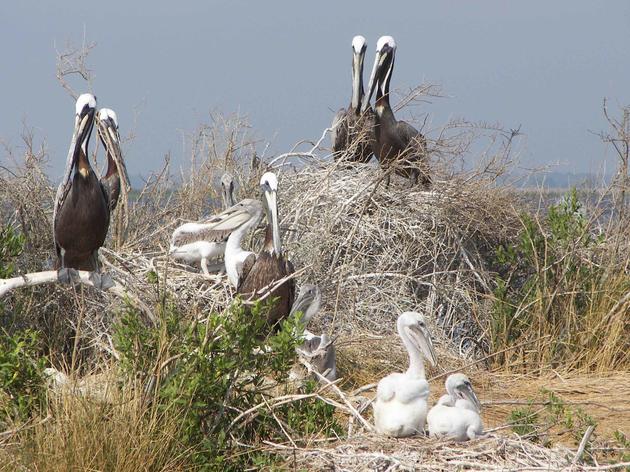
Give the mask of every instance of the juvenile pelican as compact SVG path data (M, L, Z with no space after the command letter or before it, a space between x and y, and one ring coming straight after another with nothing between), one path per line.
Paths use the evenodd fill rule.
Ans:
M426 163L427 156L426 141L423 135L412 126L404 121L397 121L389 102L389 88L394 66L396 44L392 36L383 36L377 41L376 56L368 87L368 93L364 98L362 107L363 111L368 108L371 97L376 87L375 122L374 130L375 134L374 153L383 169L395 164L397 173L410 178L415 185L419 179L424 187L428 187L431 182Z
M198 222L186 223L175 229L172 235L170 247L170 254L173 258L191 263L199 262L205 276L209 276L208 262L224 255L227 240L230 230L217 230L217 219L214 217L204 223ZM226 172L221 179L223 204L232 208L234 199L233 193L234 187L232 176Z
M416 312L405 312L400 315L397 322L398 333L409 354L409 369L404 373L393 373L384 378L378 383L376 397L373 404L375 427L382 434L393 437L403 437L413 435L423 431L428 408L427 401L429 394L429 385L425 377L423 354L433 366L437 363L429 331L426 326L422 315Z
M237 289L245 276L249 271L256 260L256 256L253 252L244 250L241 246L243 237L252 229L256 227L262 218L263 210L261 202L253 199L244 199L215 218L223 228L230 231L225 248L225 265L228 278L232 286Z
M352 94L350 106L339 110L333 120L331 127L331 140L335 159L341 159L346 152L349 160L359 162L367 162L371 159L374 131L374 112L368 107L362 114L361 105L364 96L363 81L363 70L364 60L367 44L363 36L358 35L353 38L352 43L353 54L352 65Z
M221 178L222 199L223 201L224 209L230 208L236 204L234 197L234 178L229 172L225 172Z
M112 110L108 108L101 108L98 113L98 121L97 132L106 151L108 163L106 173L100 180L100 181L108 196L110 212L113 212L117 205L120 193L121 184L120 179L121 171L128 187L130 186L127 172L120 146L120 137L118 129L118 122L116 113Z
M442 396L437 403L429 412L427 416L428 429L431 436L445 436L458 441L466 441L481 436L483 429L480 413L481 405L467 376L461 373L449 375L445 383L447 394Z
M277 329L278 323L288 316L294 301L295 281L291 278L278 285L277 283L294 272L293 266L283 253L282 249L278 217L277 198L278 181L275 173L267 172L262 176L260 184L264 199L264 205L267 221L265 240L261 252L255 257L249 256L244 260L237 287L237 292L244 295L244 298L250 298L257 299L271 289L270 299L276 299L268 314L267 325L271 328ZM228 263L226 259L226 271Z
M60 280L63 272L67 278L67 268L91 271L98 271L98 249L103 245L108 231L110 216L107 194L90 165L87 148L94 122L96 103L95 97L90 94L82 94L76 101L75 125L63 180L57 190L53 214L53 231L57 260L56 265L60 270Z
M336 365L336 353L332 341L325 333L320 336L318 336L305 329L304 332L304 343L297 350L298 354L308 360L315 370L331 382L337 379ZM298 295L294 303L289 316L293 316L298 312L303 312L302 323L306 327L315 314L319 312L321 301L321 292L318 286L310 284L306 284L301 287Z

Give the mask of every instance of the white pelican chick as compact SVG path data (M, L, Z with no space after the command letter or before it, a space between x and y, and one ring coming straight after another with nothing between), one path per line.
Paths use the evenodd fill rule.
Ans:
M399 317L397 323L398 333L409 354L409 367L405 373L393 373L384 378L378 383L376 397L373 404L375 425L378 432L391 437L405 437L423 432L428 408L427 401L429 394L429 385L426 380L423 356L427 358L432 365L436 365L436 359L430 335L423 316L416 312L404 312Z
M169 254L175 259L184 261L188 263L200 263L204 275L210 276L208 262L219 258L223 256L229 231L217 231L213 217L207 222L196 222L186 223L175 229L172 235ZM232 206L234 201L233 193L234 189L233 177L226 172L221 179L222 196L225 207Z
M325 333L319 336L305 329L304 332L304 342L296 349L299 356L305 359L313 366L314 370L330 381L337 380L336 361L336 354L333 342ZM321 301L321 291L317 285L309 284L304 284L300 289L298 296L294 302L289 316L293 316L298 312L303 312L302 323L306 327L315 314L319 312Z
M449 375L445 383L447 394L442 396L437 403L428 413L427 420L430 436L445 436L458 441L465 441L479 437L482 433L483 427L480 414L481 405L467 376L461 373Z

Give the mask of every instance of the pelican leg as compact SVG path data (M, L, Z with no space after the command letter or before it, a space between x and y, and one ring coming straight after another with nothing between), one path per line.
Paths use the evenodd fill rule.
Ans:
M68 285L76 283L80 278L77 270L72 268L67 268L63 267L57 270L57 279L60 283L64 284L68 284Z
M94 251L93 250L92 257L91 255L93 263L94 271L100 273L100 267L98 255L98 249Z
M208 268L208 259L206 258L202 258L201 261L201 266L203 273L206 277L210 277L210 274Z

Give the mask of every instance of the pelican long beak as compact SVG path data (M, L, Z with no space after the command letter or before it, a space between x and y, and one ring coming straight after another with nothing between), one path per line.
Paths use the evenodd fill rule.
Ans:
M93 108L87 108L75 117L75 127L73 137L73 156L76 160L80 148L87 149L87 144L93 128L94 123L95 109Z
M266 203L266 208L268 221L271 226L272 230L273 244L274 252L279 255L282 253L282 249L278 217L277 200L277 195L275 190L265 190L264 194Z
M459 394L465 399L471 402L477 410L477 411L481 411L481 404L472 387L469 383L466 385L461 385L457 387Z
M430 334L424 326L414 325L409 327L409 334L412 341L430 363L434 367L437 363L437 361Z
M376 87L377 83L377 78L376 80L378 70L382 61L382 55L380 51L377 51L374 62L367 88L368 92L363 98L362 106L361 107L361 111L364 112L369 106L370 101Z
M222 197L225 209L235 205L234 196L234 185L231 180L227 185L223 181L221 185L222 189Z
M104 120L99 120L98 125L98 129L99 135L107 152L111 152L117 167L122 173L122 177L127 185L127 187L131 187L126 167L122 154L120 137L118 129L111 119Z
M365 47L359 52L353 50L353 71L352 94L351 107L355 110L359 110L362 105L361 101L363 94L363 84L362 79L363 67L365 52Z

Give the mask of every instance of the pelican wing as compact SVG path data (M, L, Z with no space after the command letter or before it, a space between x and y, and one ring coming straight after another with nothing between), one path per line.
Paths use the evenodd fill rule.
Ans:
M198 241L219 242L224 242L230 234L232 232L245 223L250 220L255 209L261 205L259 201L246 199L201 223L187 223L177 228L173 233L171 241L171 245L178 246Z
M415 127L404 121L398 121L396 125L397 134L400 138L400 148L404 149L409 146L414 146L421 152L426 152L426 139Z
M396 394L396 383L397 377L402 374L391 374L380 380L377 386L377 394L376 396L378 400L383 402L387 402L392 400Z
M405 376L404 379L398 382L396 390L396 399L400 402L404 404L421 399L427 400L429 396L429 385L427 381L423 379L411 379Z
M63 205L72 185L72 174L74 159L74 153L76 146L77 137L76 132L73 135L62 180L57 190L53 210L53 239L56 246L56 240L54 228L56 227L57 221L57 217L59 210Z
M293 306L295 299L295 290L296 286L294 277L287 282L289 289L289 306ZM286 275L290 275L294 273L295 269L293 263L287 258L285 258L285 269Z
M219 243L227 241L231 230L218 230L212 227L212 225L195 223L187 223L175 229L172 236L171 241L172 246L180 247L186 244L202 241Z
M331 140L333 152L341 152L347 148L348 134L347 110L341 108L334 117L331 127Z
M237 261L236 268L238 276L238 280L237 291L239 291L243 283L247 278L251 270L255 264L257 258L255 254L251 253L245 259L242 263L238 262Z

